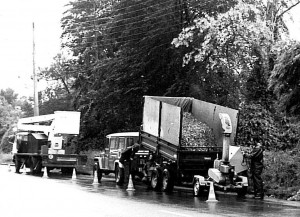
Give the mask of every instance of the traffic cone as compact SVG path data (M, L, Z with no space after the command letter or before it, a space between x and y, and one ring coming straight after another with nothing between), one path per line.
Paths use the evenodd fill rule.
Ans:
M49 178L47 172L47 167L44 167L44 171L42 179L43 178Z
M94 172L94 173L93 183L91 184L95 185L99 184L98 179L97 168Z
M76 180L77 176L76 175L76 170L77 169L73 168L72 180Z
M130 173L128 186L126 190L129 191L134 191L135 190L133 184L132 177Z
M23 174L26 174L26 167L24 162L23 169Z
M11 168L9 163L8 166L8 172L11 172Z
M218 200L216 200L214 188L213 182L210 182L210 186L208 200L205 202L218 202Z

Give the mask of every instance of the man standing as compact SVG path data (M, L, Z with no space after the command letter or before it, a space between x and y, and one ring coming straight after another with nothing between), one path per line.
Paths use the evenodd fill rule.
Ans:
M244 153L244 157L249 158L251 161L250 168L252 175L253 184L254 190L254 197L256 198L263 199L264 195L263 186L263 182L261 176L263 169L263 148L261 144L262 143L257 143L257 144L249 154Z

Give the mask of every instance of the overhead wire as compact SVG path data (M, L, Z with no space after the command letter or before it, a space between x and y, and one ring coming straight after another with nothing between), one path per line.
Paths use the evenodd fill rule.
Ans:
M131 22L127 22L126 24L113 26L114 27L106 27L105 29L107 30L112 29L116 29L121 27L128 26L134 24L145 22L150 20L148 16L148 20L142 20ZM168 15L174 14L174 12L169 12L171 13L165 13L154 17L155 14L160 14L158 13L151 14L151 16L155 18L155 19L167 16ZM91 24L93 25L84 26L84 29L93 28L94 28L98 25L94 24ZM65 31L79 30L78 29L78 27L74 27L76 28L65 28L64 32ZM119 19L121 20L117 20L117 23L120 23L127 19ZM130 19L136 19L142 16L131 17ZM159 10L156 12L161 12L165 10ZM75 22L75 25L80 24ZM101 23L100 25L97 26L101 26ZM176 7L174 6L173 6L174 8ZM143 16L145 16L144 14ZM94 31L96 31L95 29Z
M79 22L72 22L76 25L77 24L83 24L87 22L93 22L97 21L106 20L107 18L108 17L103 18L95 18L95 16L95 15L91 16L87 16L82 18L94 18L96 19L92 20L85 21ZM114 14L115 13L119 13L117 12L119 11L130 8L131 7L135 7L137 5L142 4L140 3L130 6L128 6L125 8L126 7L119 9L115 10ZM128 13L123 13L123 16L132 13L143 10L145 10L145 8L141 8L143 9L139 9L137 10L131 11ZM148 7L147 8L159 5L162 5L162 3L158 3ZM163 2L165 5L168 2L175 1L173 0L168 0ZM152 0L145 0L147 1L143 1L143 3L146 3L150 1L154 1ZM129 19L131 18L126 18L123 20Z
M130 37L141 35L150 32L148 31L143 31L145 32L135 33L137 34L128 35L120 37L117 37L118 40L124 40L117 42L113 42L114 45L119 44L125 44L134 41L141 40L139 39L134 39ZM174 11L169 13L165 13L158 16L154 16L157 14L162 13L167 10L182 6L184 4L183 3L175 5L171 6L170 6L166 8L160 9L151 14L150 13L151 18L155 18L155 19L159 18L163 16L167 16L175 13ZM92 42L86 42L92 44L88 47L84 46L77 46L72 48L68 47L72 50L73 49L81 49L88 48L92 49L94 48L98 48L101 46L110 45L113 43L106 43L108 44L102 43L100 46L95 44L96 41ZM88 22L93 22L102 20L106 20L109 18L98 18L96 19L87 21L79 22L74 22L71 24L76 25L80 25L84 24ZM124 25L118 25L111 27L106 27L105 30L116 29L122 27L120 26L132 25L140 22L142 21L137 21L139 22L131 22L127 23ZM123 21L131 19L138 19L136 18L143 16L143 17L146 15L141 15L133 17L127 18L117 20L117 23L123 22ZM166 45L170 45L171 43L172 42L168 42L158 45L154 46L150 51L150 53L153 49ZM95 23L84 27L86 28L93 27L93 28L101 26L101 24L96 25ZM82 36L84 37L80 37L80 39L95 39L95 36ZM138 5L134 4L136 5L129 6L119 9L116 10L120 11L126 9L126 10L130 7L135 7ZM105 36L110 36L114 34L120 34L121 32L122 31L118 31L108 34L103 35ZM129 13L124 13L123 16L125 16L131 13L137 12L138 11L145 10L145 8L141 8L143 9L136 10ZM78 28L65 28L65 32L66 31L78 30ZM152 6L153 7L150 6L146 7L146 11L150 7L152 8L159 5L162 5L162 3L159 3ZM168 27L170 27L170 28L182 25L181 23L177 23L179 24L174 24ZM145 27L141 26L143 27L139 27L129 30L131 31L140 29ZM129 57L139 56L140 54L141 53L137 53L132 55ZM151 1L152 0L148 1L144 1L137 4L144 4ZM150 37L154 38L160 35L159 33L158 33L152 36ZM174 30L176 31L167 32L172 34L178 32L178 30ZM174 0L169 0L165 2L163 2L164 5L165 4ZM164 30L162 29L154 29L155 31L160 30ZM151 20L148 16L148 21ZM143 48L147 45L145 45L141 47ZM131 39L125 40L125 39L129 38ZM96 16L92 16L90 17L94 17Z

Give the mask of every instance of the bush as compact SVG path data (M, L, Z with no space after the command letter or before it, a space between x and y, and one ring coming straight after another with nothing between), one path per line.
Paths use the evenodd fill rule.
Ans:
M244 106L240 109L239 122L237 144L239 145L248 147L258 142L262 143L266 149L271 150L283 150L296 148L299 143L300 133L300 127L298 123L293 123L287 118L273 113L269 111L259 104L249 104Z
M300 166L300 153L296 149L292 151L266 151L264 157L264 163L265 167L263 173L264 186L266 193L268 196L272 195L278 198L285 199L295 194L300 188L300 172L299 174Z

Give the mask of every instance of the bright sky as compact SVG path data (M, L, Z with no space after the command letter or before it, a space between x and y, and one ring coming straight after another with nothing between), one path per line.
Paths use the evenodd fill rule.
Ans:
M60 50L60 37L61 33L60 20L63 16L62 13L67 9L64 7L70 0L0 0L0 76L0 89L5 89L9 87L15 90L21 96L33 96L33 81L29 78L33 73L33 57L32 53L33 49L33 31L32 24L35 23L35 31L34 35L35 39L35 51L36 73L39 67L45 67L49 66L53 58Z
M0 37L0 89L11 88L21 96L33 96L33 82L30 78L33 73L32 49L33 45L33 36L32 23L35 22L35 51L36 73L39 67L45 68L50 65L54 56L60 51L60 38L61 32L60 21L62 14L66 9L65 5L70 1L68 0L0 0L0 28L1 32ZM300 40L300 4L292 9L294 25L290 25L291 36ZM43 89L40 83L38 89Z

